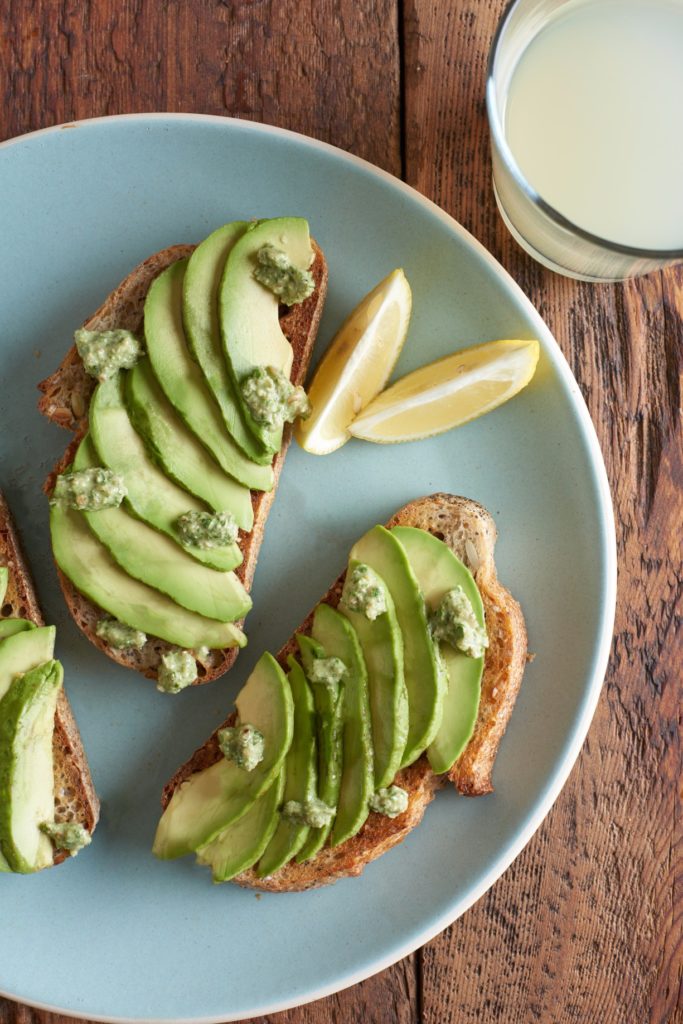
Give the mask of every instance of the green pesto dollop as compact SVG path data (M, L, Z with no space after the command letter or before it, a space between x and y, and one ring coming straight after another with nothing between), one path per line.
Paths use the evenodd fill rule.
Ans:
M311 683L318 684L322 684L335 690L346 674L346 667L343 661L337 657L330 657L328 658L316 658L312 664L309 673L308 678Z
M202 549L207 549L229 545L236 541L238 534L238 527L234 516L228 511L221 511L213 513L195 510L186 512L178 518L176 523L181 539L185 544Z
M74 857L80 850L91 843L91 834L78 822L45 822L40 825L40 830L49 837L56 849L68 851Z
M242 380L240 388L243 399L255 421L271 427L293 421L297 418L307 418L310 414L311 406L303 387L293 385L281 371L269 366L256 368Z
M336 811L318 798L314 797L303 802L295 801L286 801L283 810L283 816L293 823L306 825L312 828L322 828L329 824Z
M193 683L197 678L197 663L189 650L175 650L162 655L161 662L158 672L157 689L162 692L175 694Z
M100 381L106 380L122 369L132 368L138 361L142 353L141 343L132 332L122 329L99 331L91 331L84 328L75 331L74 338L78 353L82 360L87 373Z
M100 467L93 467L88 469L61 474L57 477L50 504L82 511L96 511L120 506L127 493L123 478L110 470Z
M437 607L430 615L430 624L432 635L436 641L445 641L471 658L481 658L488 645L488 637L485 629L479 625L471 603L462 587L458 585L446 593Z
M219 730L218 735L219 748L225 757L247 772L251 772L263 760L265 743L263 734L252 725L246 723L237 727L229 727Z
M312 273L308 270L302 270L290 263L286 253L274 246L268 244L261 247L256 254L256 266L253 272L254 278L270 290L285 304L289 306L300 303L310 296L314 290L315 284Z
M96 624L96 635L102 639L111 647L117 649L141 649L147 641L147 635L142 631L127 625L114 618L103 618Z
M370 798L369 805L371 810L390 818L394 818L405 812L408 806L408 792L395 784L389 787L380 789Z
M387 611L386 595L379 576L368 565L360 564L347 574L342 595L342 601L349 610L358 612L366 616L369 620L373 621L380 615Z

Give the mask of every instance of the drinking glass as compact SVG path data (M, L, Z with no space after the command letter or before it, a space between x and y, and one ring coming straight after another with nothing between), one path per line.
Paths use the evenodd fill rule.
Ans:
M540 196L525 178L513 155L506 139L505 124L506 103L512 77L518 61L531 41L570 0L513 0L506 9L493 40L487 75L486 100L491 139L494 190L498 208L507 227L516 240L533 258L557 273L587 281L615 281L637 276L683 261L683 249L661 250L638 248L609 241L577 226Z

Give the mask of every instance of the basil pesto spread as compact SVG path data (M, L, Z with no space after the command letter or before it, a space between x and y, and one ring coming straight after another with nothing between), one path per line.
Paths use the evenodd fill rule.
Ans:
M485 628L479 625L471 603L462 587L458 585L446 593L437 607L430 616L430 625L433 638L438 641L444 641L473 659L482 657L488 645L488 638Z
M212 513L201 511L190 511L177 518L176 525L181 539L184 544L202 549L207 549L229 545L236 541L238 534L238 527L234 517L229 511L223 511Z
M91 834L78 822L45 822L40 825L40 830L49 837L56 849L68 851L74 857L80 850L91 843Z
M119 369L130 369L137 363L142 353L142 345L132 332L122 329L99 331L91 331L83 328L75 331L74 338L77 350L87 373L100 381L104 381L115 375Z
M162 655L161 662L158 672L157 689L162 692L175 694L193 683L197 678L197 667L195 659L188 650L175 650Z
M312 273L308 270L303 270L290 263L286 253L274 246L267 244L260 248L256 254L256 266L253 272L254 278L270 290L285 304L289 306L300 303L310 296L314 290L315 284Z
M121 476L103 467L94 467L74 472L67 472L58 476L50 499L50 504L82 511L95 511L119 507L128 492Z
M329 824L334 816L335 810L318 798L314 797L303 802L293 801L286 801L283 810L283 816L294 823L306 825L312 828L322 828Z
M252 725L247 723L237 727L226 727L218 732L219 748L225 757L247 772L253 771L264 758L264 735Z
M366 616L369 620L373 621L380 615L387 611L386 592L379 577L368 565L360 564L353 568L346 578L342 598L343 602L349 610L358 612Z
M271 427L293 421L297 418L307 418L311 411L309 399L302 387L293 385L285 375L273 367L258 367L242 380L240 388L243 399L255 421Z
M308 678L310 683L317 684L322 684L335 690L346 674L346 667L343 661L337 657L330 657L328 658L318 658L314 659L309 672Z
M394 818L405 812L408 806L408 795L407 791L395 785L389 787L380 789L370 798L369 805L371 810L375 812L390 818Z
M144 632L127 625L114 618L103 618L96 625L96 635L102 639L111 647L117 649L141 649L147 641L147 637Z

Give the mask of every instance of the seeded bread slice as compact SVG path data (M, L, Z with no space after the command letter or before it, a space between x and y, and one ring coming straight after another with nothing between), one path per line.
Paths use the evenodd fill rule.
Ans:
M56 478L73 460L77 447L88 428L88 406L97 382L86 373L76 348L72 346L55 372L37 386L43 393L38 404L39 410L56 424L74 432L75 436L46 482L44 490L50 495ZM142 331L145 298L152 281L173 262L190 256L195 247L190 245L176 245L152 255L135 268L83 325L90 330L127 329L138 333ZM303 385L311 356L327 290L327 266L323 252L313 240L314 260L311 268L316 288L307 300L290 308L281 307L280 325L293 348L294 355L291 379L294 384ZM152 679L156 679L161 656L172 646L154 637L140 650L117 650L108 646L95 632L97 623L103 616L103 611L80 593L58 569L61 587L69 610L76 624L92 643L120 665L135 670ZM240 530L239 541L244 561L235 571L247 590L250 590L267 517L274 498L285 455L291 439L291 425L286 425L282 447L273 462L275 482L272 492L251 492L255 523L249 533ZM198 661L198 683L208 682L220 676L232 666L238 654L238 647L210 652Z
M60 689L57 702L53 740L53 750L55 793L55 821L60 822L80 822L89 833L93 832L99 817L99 802L95 792L82 742L64 689ZM9 578L7 592L0 611L0 618L20 618L29 619L39 626L45 624L31 578L6 501L0 492L0 565L9 568ZM54 864L60 863L70 855L64 851L55 851Z
M492 771L497 751L511 714L521 684L527 653L527 634L520 606L498 580L493 557L497 530L491 515L476 501L439 492L412 502L398 511L386 526L413 526L426 530L447 544L472 572L482 596L490 644L486 653L478 716L472 739L447 775L434 775L425 756L398 773L395 783L409 792L408 810L394 819L372 812L358 834L336 848L324 847L311 862L300 864L290 862L268 878L259 879L251 869L233 879L240 885L275 892L300 891L332 883L342 877L359 875L366 865L402 841L420 821L436 790L450 780L462 795L477 796L492 792ZM216 731L166 785L161 799L164 810L176 789L192 774L209 766L221 758ZM345 576L343 572L321 600L336 607L340 599ZM299 653L293 636L278 653L278 660L285 670L287 655ZM313 617L312 611L296 632L310 634ZM224 725L234 724L234 712Z

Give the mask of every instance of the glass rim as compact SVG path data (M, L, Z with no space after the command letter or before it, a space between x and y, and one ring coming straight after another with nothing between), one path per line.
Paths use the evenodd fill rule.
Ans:
M582 228L565 216L540 196L524 175L507 142L502 122L499 114L495 91L494 70L503 34L513 12L524 0L508 0L493 37L489 54L486 73L486 105L490 129L499 151L508 169L516 184L534 206L541 210L551 221L588 243L616 254L631 258L661 262L666 261L683 260L683 248L673 249L650 249L631 246L605 239Z

